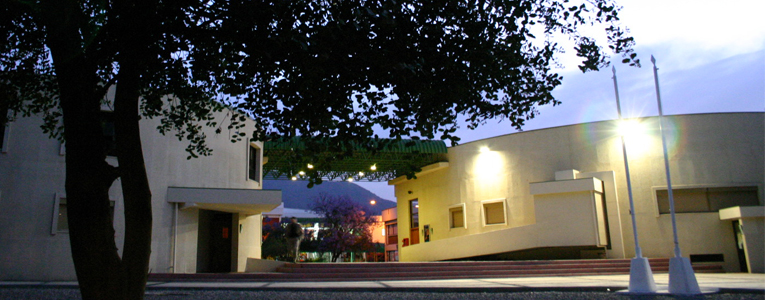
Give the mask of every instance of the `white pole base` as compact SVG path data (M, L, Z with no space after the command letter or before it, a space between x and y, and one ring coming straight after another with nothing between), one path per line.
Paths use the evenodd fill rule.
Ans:
M684 295L696 295L701 294L701 292L689 259L684 257L670 257L669 276L669 285L668 289L671 294Z
M628 289L630 293L639 293L643 294L656 293L657 289L649 263L647 258L643 257L636 257L631 260L630 269L630 280Z

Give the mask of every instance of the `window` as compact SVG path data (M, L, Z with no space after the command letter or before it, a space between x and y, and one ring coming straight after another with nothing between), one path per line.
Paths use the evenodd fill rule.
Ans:
M398 251L396 250L392 250L394 251L387 251L386 253L387 257L387 261L398 261Z
M250 145L249 150L249 164L248 179L260 182L260 172L261 168L260 161L260 149L253 145Z
M6 140L8 136L7 137L7 133L8 127L7 129L8 118L7 118L9 110L7 106L3 106L1 107L0 108L0 152L6 152L7 141Z
M53 218L52 223L51 230L51 234L54 235L58 233L66 233L69 231L68 222L68 218L67 199L59 194L56 194L54 204ZM110 217L113 222L114 219L114 211L115 201L111 199L110 204Z
M410 201L410 228L418 228L419 226L419 215L418 210L419 212L419 207L418 200L414 200Z
M739 206L760 206L758 198L758 188L755 186L743 186L741 187L723 187L693 188L673 189L673 195L676 213L691 213L716 212L724 208ZM657 190L656 195L657 203L660 214L670 214L668 190Z
M56 230L58 232L68 232L68 218L67 209L66 198L61 198L59 201L58 209L56 219L57 217L57 220L56 225L57 223Z
M397 223L392 223L394 224L387 224L386 227L386 244L397 244L398 240Z
M454 207L449 208L450 222L450 228L463 228L465 227L464 216L464 208L461 204L460 206Z
M117 156L116 149L117 149L115 133L114 117L114 113L111 111L101 111L101 122L103 137L103 148L107 156Z
M490 225L505 224L505 218L504 199L499 201L495 201L487 202L489 201L483 203L484 219L485 225Z

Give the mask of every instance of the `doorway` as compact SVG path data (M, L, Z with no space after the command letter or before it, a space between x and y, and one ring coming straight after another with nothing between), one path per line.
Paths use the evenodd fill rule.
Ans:
M410 245L419 244L419 207L418 200L416 199L410 201Z
M233 233L233 214L224 212L204 210L199 210L197 260L197 273L225 273L232 272L232 265Z
M733 226L735 242L736 242L737 255L739 260L740 268L740 272L747 273L749 272L747 262L746 255L744 247L744 236L741 228L740 221L737 220L732 222Z

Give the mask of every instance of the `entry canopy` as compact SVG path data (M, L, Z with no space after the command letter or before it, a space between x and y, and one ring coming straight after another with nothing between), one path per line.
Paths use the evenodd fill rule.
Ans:
M281 191L277 190L235 189L207 188L168 187L167 194L167 202L174 203L183 203L182 209L191 208L196 208L226 212L235 213L241 213L249 215L259 214L273 210L282 203Z
M296 137L288 140L272 141L265 142L263 174L264 179L300 180L307 179L313 176L331 181L335 180L354 181L388 181L415 171L424 166L439 162L446 161L447 146L442 140L384 139L375 139L365 147L355 143L342 143L331 139L307 140Z

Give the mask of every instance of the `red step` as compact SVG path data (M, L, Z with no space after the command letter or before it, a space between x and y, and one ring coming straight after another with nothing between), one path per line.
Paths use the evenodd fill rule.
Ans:
M150 274L149 281L355 281L400 280L448 279L529 277L550 276L572 276L629 274L630 259L601 259L599 260L555 260L533 261L474 261L406 263L402 262L382 263L303 263L297 264L289 263L273 272L252 273ZM669 258L648 259L654 273L667 273L669 268ZM700 264L693 266L695 273L720 273L725 272L720 264Z

